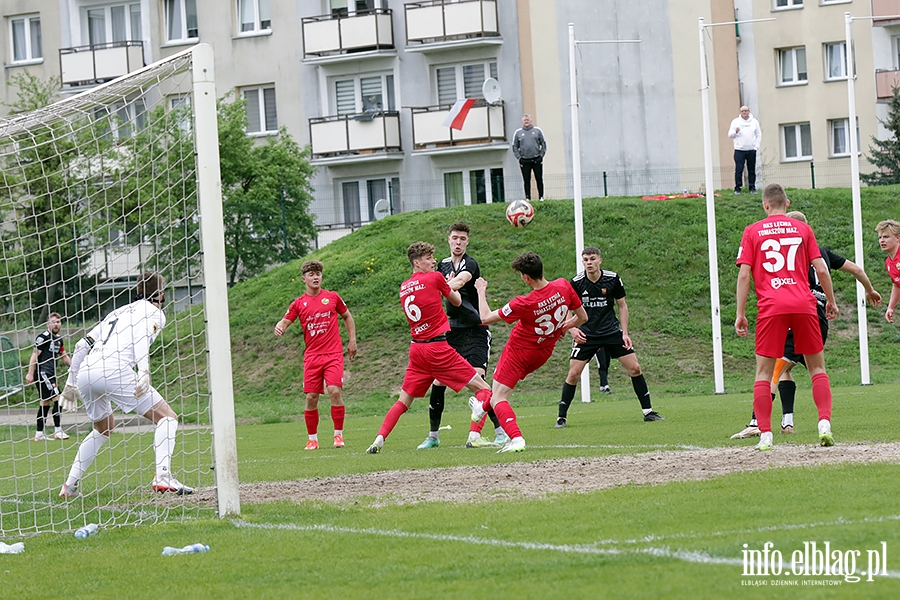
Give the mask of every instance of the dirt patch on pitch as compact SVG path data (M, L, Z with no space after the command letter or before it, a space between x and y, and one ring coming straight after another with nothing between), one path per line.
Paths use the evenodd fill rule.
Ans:
M770 452L761 453L748 446L721 448L656 451L639 454L508 463L483 466L379 472L344 476L240 485L241 500L245 503L262 503L286 500L296 501L313 500L338 503L363 501L377 504L407 504L434 501L469 502L505 498L532 498L567 492L582 493L625 485L651 485L690 480L703 480L731 473L787 467L805 467L842 463L900 462L900 443L858 444L846 443L830 448L803 445L779 444Z

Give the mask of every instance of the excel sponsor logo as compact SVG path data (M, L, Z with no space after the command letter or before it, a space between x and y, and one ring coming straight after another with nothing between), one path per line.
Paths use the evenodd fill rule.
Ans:
M742 559L742 586L839 586L845 583L874 582L877 577L887 576L887 544L883 541L875 549L842 549L834 546L829 542L804 541L801 548L781 551L771 542L767 542L759 549L751 548L749 544L743 544Z
M771 279L771 285L773 289L778 289L785 285L796 285L797 283L794 279L790 277L786 278L780 278L776 277Z

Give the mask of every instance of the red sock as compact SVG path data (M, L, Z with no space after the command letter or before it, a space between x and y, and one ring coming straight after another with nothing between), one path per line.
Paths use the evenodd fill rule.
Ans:
M380 435L385 439L386 439L397 423L400 417L408 410L407 406L398 400L388 412L379 430L378 435Z
M485 424L487 417L487 412L478 423L470 423L470 432L481 433Z
M319 415L318 410L304 410L304 414L307 430L309 435L313 435L317 434L317 430L319 419Z
M489 389L479 389L475 394L475 398L481 402L484 411L486 412L490 410L492 394L492 391Z
M832 406L832 395L829 378L826 373L819 373L811 377L812 385L812 395L818 411L819 416L819 420L831 420Z
M345 406L341 405L342 406L331 406L331 415L335 431L343 431L345 412Z
M771 384L767 381L756 381L754 385L754 399L753 406L759 428L761 432L771 432L771 418L773 402L771 396Z
M500 401L494 406L494 410L502 428L511 439L522 436L521 432L516 422L516 417L513 410L507 401Z

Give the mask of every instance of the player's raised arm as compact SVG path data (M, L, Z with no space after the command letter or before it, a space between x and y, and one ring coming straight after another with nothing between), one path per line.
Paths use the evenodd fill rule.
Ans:
M458 291L467 283L472 280L472 273L468 271L462 271L454 277L448 279L447 282L451 290Z
M486 296L487 281L482 276L475 281L475 287L478 294L478 303L479 313L483 324L489 324L502 321L498 310L491 311L488 304Z
M356 336L355 323L349 309L340 315L344 322L348 335L348 345L347 350L349 359L352 360L356 357L358 350ZM276 335L277 333L277 325L276 327Z
M864 288L866 293L866 301L876 308L880 303L882 299L880 294L876 291L864 270L856 264L849 260L845 260L844 263L838 270L852 274Z

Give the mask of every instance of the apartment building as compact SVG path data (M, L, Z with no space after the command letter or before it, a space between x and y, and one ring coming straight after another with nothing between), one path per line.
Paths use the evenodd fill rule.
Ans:
M702 180L703 151L699 64L698 17L710 24L772 17L774 21L706 28L714 164L722 169L718 184L728 188L732 146L725 132L741 104L748 104L763 126L762 169L769 181L791 176L791 185L807 185L804 173L818 167L818 185L849 185L849 126L846 89L847 68L843 13L880 18L854 22L858 131L863 148L877 129L891 85L900 81L900 18L900 0L677 0L286 0L4 0L0 44L5 73L0 89L0 100L8 102L15 96L9 77L25 69L40 77L61 76L63 93L71 93L135 69L201 40L214 46L219 94L234 89L247 100L249 135L266 138L285 126L300 144L310 144L320 245L385 214L437 207L507 201L524 196L519 168L509 146L525 112L531 114L549 142L544 168L547 198L572 197L572 158L567 25L574 22L578 42L641 40L636 44L579 44L575 49L584 193L602 195L601 173L620 173L615 193L697 190ZM450 106L461 97L477 99L461 132L441 125ZM489 77L499 81L503 99L492 104L483 99L482 86Z

